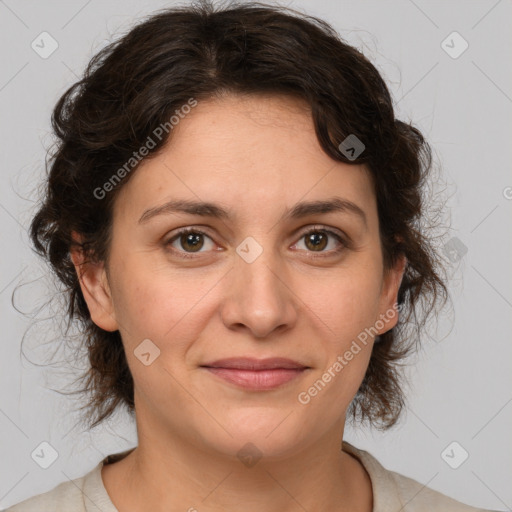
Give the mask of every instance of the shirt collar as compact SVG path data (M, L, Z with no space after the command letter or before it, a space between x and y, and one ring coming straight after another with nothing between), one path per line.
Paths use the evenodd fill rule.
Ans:
M396 511L402 510L405 505L401 500L397 486L392 476L391 472L386 469L369 453L363 450L357 448L343 440L342 450L352 455L359 460L367 472L371 480L373 495L373 512L382 512L391 510Z

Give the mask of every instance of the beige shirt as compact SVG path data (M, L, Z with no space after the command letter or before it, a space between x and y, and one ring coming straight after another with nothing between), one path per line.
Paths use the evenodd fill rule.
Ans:
M493 512L488 510L478 509L464 504L429 488L414 480L386 469L368 452L358 449L344 441L343 450L355 456L363 465L370 476L373 492L373 512L430 512L434 511L451 512ZM63 482L51 490L28 499L8 508L6 512L118 512L111 500L103 484L101 473L102 465L120 460L134 448L108 456L97 464L98 465L85 475L72 481Z

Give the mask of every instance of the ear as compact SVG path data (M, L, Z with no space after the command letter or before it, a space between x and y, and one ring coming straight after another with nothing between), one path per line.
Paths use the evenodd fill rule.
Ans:
M73 246L70 250L70 256L76 270L82 292L90 313L92 321L99 327L107 331L114 331L118 330L118 326L115 317L111 293L107 278L104 262L96 262L86 261L84 253L81 247ZM73 239L78 243L82 243L83 239L78 233L72 232Z
M397 301L398 297L398 292L406 269L407 261L405 255L401 254L397 259L395 265L391 268L384 271L384 277L381 290L379 313L381 322L376 322L376 326L383 322L384 326L378 332L379 335L383 334L396 326L398 319Z

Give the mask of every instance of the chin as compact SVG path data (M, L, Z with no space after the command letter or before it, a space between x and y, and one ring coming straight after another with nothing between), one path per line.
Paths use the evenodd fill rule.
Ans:
M217 433L221 430L223 435L216 435L210 442L217 451L240 458L245 455L252 457L260 457L270 460L277 460L285 458L306 445L313 435L309 436L308 431L304 428L305 422L300 420L296 413L291 413L291 408L277 408L253 407L237 411L228 416L216 418L232 436L228 435L223 429L217 429ZM207 440L212 434L211 430L205 433L203 439Z

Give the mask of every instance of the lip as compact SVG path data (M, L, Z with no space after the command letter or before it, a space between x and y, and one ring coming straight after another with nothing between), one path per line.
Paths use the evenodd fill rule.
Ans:
M242 388L250 390L261 391L274 389L287 383L303 374L309 367L287 358L268 358L264 359L246 358L229 358L211 362L200 366L216 376L230 383Z
M246 357L239 358L233 357L235 358L229 358L217 360L203 365L204 367L219 368L243 370L263 370L286 369L304 369L308 367L296 361L286 358L279 357L259 359Z

